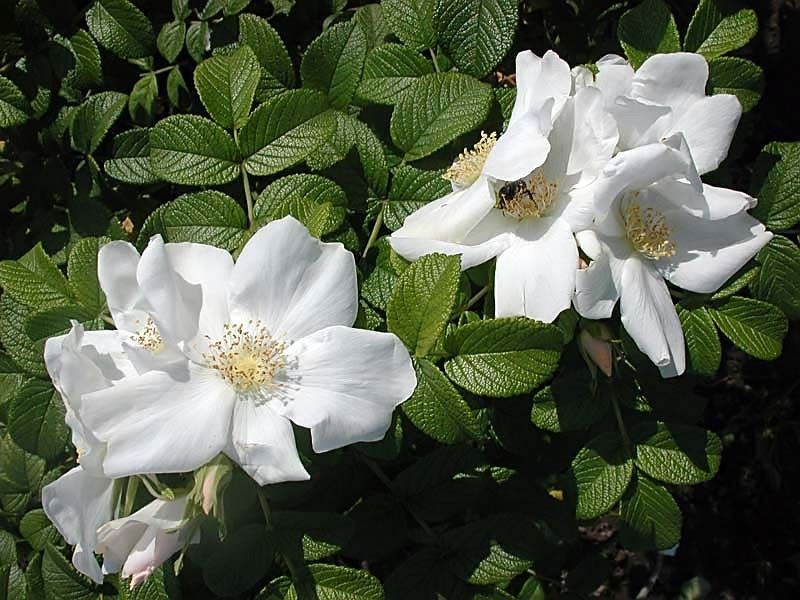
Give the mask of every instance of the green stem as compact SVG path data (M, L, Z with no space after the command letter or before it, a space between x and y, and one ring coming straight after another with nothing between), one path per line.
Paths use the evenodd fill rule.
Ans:
M362 259L365 258L369 250L378 238L381 229L384 221L384 212L386 204L385 201L381 203L381 207L362 255Z
M138 477L133 476L128 479L124 500L123 511L123 517L132 514L135 501L140 481Z
M483 298L485 297L494 285L490 282L475 294L468 302L464 308L461 312L465 312L469 310Z
M436 54L432 48L429 48L429 54L430 54L436 73L441 72L439 67L437 58Z
M157 75L165 72L170 71L178 65L171 65L166 67L160 68L155 70L142 73L138 74L140 78L145 77L151 75Z
M319 600L316 591L316 587L310 577L308 569L304 564L300 566L293 556L281 553L280 555L289 571L293 583L298 596L299 600ZM258 499L264 516L268 533L274 529L272 514L264 489L258 486L257 493Z
M240 167L247 208L247 212L249 225L252 229L254 222L254 208L249 178L243 163L241 163ZM235 128L233 132L235 142L238 147L238 132Z
M370 459L357 453L357 456L376 476L389 490L392 494L396 496L393 483L377 464ZM403 505L405 509L420 526L423 531L432 539L436 539L436 535L435 533L426 522L407 506Z
M618 428L626 448L629 452L632 448L632 444L627 431L617 399L616 394L612 392L611 397L611 401Z

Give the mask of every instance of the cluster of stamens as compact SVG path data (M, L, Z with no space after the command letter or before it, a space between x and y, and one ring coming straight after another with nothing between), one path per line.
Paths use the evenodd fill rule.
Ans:
M132 337L132 341L144 349L154 354L160 352L164 346L164 341L155 323L149 316L144 326L137 334Z
M271 383L278 372L286 366L286 359L283 353L287 343L275 340L259 320L251 320L245 323L226 324L221 338L209 344L207 353L202 354L207 366L218 371L222 377L240 391L251 391Z
M676 245L670 240L671 231L662 213L655 209L650 207L643 209L636 203L631 203L623 210L623 219L628 239L638 252L651 259L657 259L671 257L676 254Z
M527 181L521 181L502 187L499 193L498 207L507 215L518 219L522 219L531 217L538 218L545 216L549 211L556 199L558 190L558 184L547 180L541 170L536 170Z
M489 153L497 141L497 136L495 132L488 134L481 132L481 139L474 145L472 149L464 149L455 160L448 170L444 173L443 178L463 187L467 187L476 181L480 175L484 164Z

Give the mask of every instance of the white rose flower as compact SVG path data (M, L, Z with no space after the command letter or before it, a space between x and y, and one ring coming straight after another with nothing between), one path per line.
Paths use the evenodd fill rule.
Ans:
M310 429L314 451L322 452L356 442L380 440L389 427L394 408L411 395L417 382L407 350L395 335L351 328L359 308L354 257L340 244L323 243L311 237L301 223L288 216L259 230L244 247L235 265L229 253L211 246L190 243L166 244L156 236L138 261L131 246L118 243L104 249L99 282L115 307L144 306L153 328L152 344L135 344L138 358L147 350L155 356L139 374L123 378L112 386L83 395L80 416L97 439L107 444L102 469L107 477L192 471L224 451L261 484L309 478L297 454L291 422ZM180 352L179 360L158 361L159 352Z
M683 135L676 134L663 141L619 153L607 165L595 188L596 223L594 229L577 234L581 247L593 260L588 268L577 273L575 307L583 316L593 319L609 318L618 299L622 323L639 347L658 367L664 377L682 374L685 368L685 353L683 333L666 281L687 290L700 293L714 292L761 249L773 235L746 212L756 201L744 193L701 184Z
M130 516L107 522L98 529L96 551L102 554L104 560L103 569L106 574L121 571L122 578L131 578L130 584L132 588L146 580L152 572L178 551L199 540L199 531L195 521L185 519L187 496L168 501L158 499L154 500Z
M594 83L604 94L606 107L619 124L619 149L625 150L657 142L676 133L684 135L698 172L702 175L717 168L726 156L742 112L741 105L735 96L727 94L705 95L709 71L707 61L700 55L693 53L655 54L646 60L636 72L621 56L607 55L597 62L598 72Z
M484 138L473 153L462 154L447 174L452 177L466 171L476 175L457 182L471 184L427 205L406 218L404 225L389 238L393 250L409 260L433 252L461 255L461 267L467 269L497 256L494 290L496 317L524 316L551 323L561 311L569 307L573 293L578 252L573 233L591 226L591 185L618 143L615 123L603 107L603 96L597 89L580 86L581 77L576 82L577 91L572 96L573 77L567 64L550 51L541 60L528 52L517 56L518 95L507 131L493 144Z
M98 583L102 583L104 573L94 556L97 544L97 529L112 518L113 481L108 478L91 474L79 466L69 471L53 482L42 488L42 504L43 510L67 543L74 546L72 562L76 569Z

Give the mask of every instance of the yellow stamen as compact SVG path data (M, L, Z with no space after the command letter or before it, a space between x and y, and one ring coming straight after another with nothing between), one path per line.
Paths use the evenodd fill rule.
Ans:
M531 176L528 181L517 181L502 187L499 193L498 207L507 215L519 219L531 217L539 218L547 214L557 198L558 184L547 180L541 170L537 169Z
M643 209L635 202L631 202L624 210L623 219L628 239L636 250L648 258L655 259L671 257L676 254L676 245L670 240L671 232L662 213L651 207Z
M148 317L144 327L138 333L132 337L132 341L151 353L156 354L162 350L164 346L164 341L153 319Z
M271 384L275 375L288 364L283 353L287 344L274 339L260 321L252 320L246 323L225 324L222 337L209 345L208 352L203 355L208 367L218 370L220 375L240 391L250 391Z
M481 139L474 145L472 149L464 149L455 160L451 166L442 177L462 187L467 187L476 181L480 175L487 157L497 140L497 136L495 132L487 135L485 132L481 132Z

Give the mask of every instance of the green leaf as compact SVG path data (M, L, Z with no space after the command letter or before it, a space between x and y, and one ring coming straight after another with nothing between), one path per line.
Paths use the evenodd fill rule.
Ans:
M383 0L382 5L384 16L393 32L408 46L417 50L432 48L436 43L436 33L434 29L434 15L437 4L436 0Z
M336 553L347 543L352 536L354 530L353 523L348 517L334 513L295 511L279 511L272 514L273 533L276 537L278 550L285 555L303 556L306 561L319 560Z
M436 24L440 40L448 54L460 71L479 77L486 75L501 61L510 48L513 41L517 25L518 4L517 0L441 0L437 5Z
M410 266L401 276L395 286L393 295L386 308L387 329L398 336L415 356L422 357L428 354L442 333L450 317L454 306L460 278L460 257L432 254L421 258Z
M469 505L476 488L468 476L480 467L485 466L485 460L480 451L473 447L463 445L440 447L414 462L397 476L394 481L394 494L413 509L423 512L433 519L441 519L452 514L454 507L457 512L462 504Z
M486 119L492 98L491 88L468 75L456 73L438 73L420 77L405 92L395 107L391 118L390 129L393 142L405 152L404 160L409 161L416 160L432 153L461 135L475 128Z
M220 126L227 128L239 129L247 121L261 74L261 69L255 54L251 48L245 45L237 48L229 54L217 54L199 64L194 73L194 82L200 98L208 112Z
M365 33L369 49L373 48L383 43L390 34L388 24L384 18L382 5L375 3L358 7L353 17Z
M85 89L100 85L102 81L102 64L100 52L94 40L89 33L84 30L78 30L70 39L70 44L75 56L75 67L69 76L72 84L79 89Z
M321 176L308 174L297 174L278 179L261 192L254 208L254 212L257 222L261 223L291 215L306 225L311 233L317 237L330 233L340 227L345 217L346 196L343 190L335 183Z
M750 287L756 297L776 305L791 319L800 318L800 249L797 244L782 236L775 236L759 253L755 259L762 265L756 278L750 283Z
M753 195L759 199L757 206L750 212L772 230L791 229L800 219L800 142L772 142L764 147L755 164L753 178L753 189L757 191Z
M150 133L150 147L151 167L158 176L173 183L192 185L219 185L229 182L239 176L239 155L233 138L222 128L207 118L195 115L174 115L159 121Z
M38 346L43 346L48 338L68 332L70 328L70 321L75 320L84 324L89 330L98 328L93 324L97 318L96 314L84 307L76 305L60 306L35 312L28 317L25 323L25 333Z
M621 529L620 533L623 546L631 550L664 550L674 547L680 540L682 518L680 510L670 493L662 486L638 474L620 502Z
M733 57L721 57L709 60L709 86L712 94L732 94L736 96L745 112L751 110L760 100L765 85L763 69L749 60Z
M569 371L560 375L551 385L544 388L535 395L531 411L531 421L538 427L547 431L560 432L581 430L598 421L605 415L609 405L608 394L604 387L594 390L593 382L582 372Z
M206 586L218 596L234 596L242 593L255 585L258 580L265 576L271 563L274 550L274 541L263 525L251 524L243 527L231 533L219 544L204 563L203 576Z
M262 70L256 94L256 98L260 101L264 101L290 87L294 84L294 68L285 45L277 32L266 20L254 15L248 13L239 15L239 42L248 45L255 53Z
M576 517L582 520L593 519L609 511L620 499L630 483L633 472L633 461L624 447L620 435L616 433L604 433L588 442L585 447L580 450L572 461L571 470L575 480L577 490Z
M40 242L22 257L15 261L9 260L0 262L0 285L6 294L29 307L40 309L71 303L71 293L66 278L48 255L44 251Z
M668 7L663 0L644 0L642 3L624 13L619 20L618 29L619 40L632 66L636 69L649 57L654 54L661 53L679 52L681 48L680 39L675 21Z
M360 82L367 51L367 41L364 33L355 21L351 21L334 25L326 30L308 46L301 65L301 76L305 87L319 90L327 94L331 105L335 108L344 108L350 103Z
M393 176L388 198L384 210L384 222L391 231L395 231L401 227L406 217L429 202L441 197L452 191L451 183L442 177L443 171L426 171L403 163L393 171Z
M722 355L721 344L717 330L711 315L706 307L690 308L678 304L677 309L686 342L690 367L696 373L709 376L714 375L720 367Z
M760 266L754 262L751 261L730 278L726 284L712 295L710 299L714 301L726 299L740 291L750 284L758 275L760 271Z
M186 48L193 60L198 63L203 60L203 57L210 48L210 32L208 23L205 21L195 21L190 24L186 34Z
M6 354L0 352L0 410L3 410L3 406L14 397L27 378L20 367L13 362Z
M386 192L386 188L388 181L388 170L384 150L380 140L368 126L357 118L341 111L330 111L335 118L336 127L329 139L315 150L314 154L307 158L307 163L312 169L319 170L330 168L336 163L345 159L351 149L355 147L366 181L372 192L378 196L383 196Z
M412 396L402 406L403 412L417 428L438 442L445 444L453 444L480 438L482 431L481 423L476 415L454 387L435 364L425 359L414 359L414 365L417 377L417 386Z
M254 210L257 219L263 219L282 211L279 207L297 200L310 200L319 204L328 202L335 206L346 206L347 198L344 192L336 183L322 176L310 174L296 174L281 178L271 183L260 193L255 205Z
M315 589L318 600L384 600L384 594L379 580L365 570L355 569L340 566L325 564L313 564L308 566L309 573ZM294 584L287 592L284 600L296 600L300 598Z
M137 7L127 0L95 0L86 13L86 21L90 32L100 44L121 58L143 58L151 55L154 47L155 37L153 29L149 20Z
M657 422L644 422L630 429L630 437L636 447L635 458L636 466L652 478L669 483L687 485L695 484L711 479L717 472L720 464L722 452L722 444L718 436L712 432L696 427L682 424Z
M44 552L41 571L43 580L46 600L98 600L99 595L92 590L92 584L89 579L75 570L66 558L62 555L58 549L51 545L47 545Z
M160 215L162 231L168 242L191 242L212 245L233 252L239 251L250 235L247 229L247 219L244 211L235 200L221 192L213 190L205 190L198 192L184 194L165 206Z
M406 90L419 77L433 72L433 68L430 62L415 51L399 44L387 43L376 47L368 53L364 66L363 77L357 89L358 98L365 101L379 104L394 105Z
M9 357L23 370L30 374L43 377L47 375L43 359L43 342L38 343L28 337L25 327L28 318L31 312L30 308L20 302L14 300L10 294L6 293L0 296L0 340Z
M31 108L27 100L20 89L10 80L0 74L0 127L6 128L20 125L28 120Z
M0 441L0 500L7 511L22 513L32 494L38 493L45 468L45 461L41 458L25 451L15 444L9 436L4 436Z
M508 397L529 392L539 386L551 376L557 367L563 338L561 332L556 326L544 324L525 318L505 318L473 322L459 327L446 339L446 347L456 356L445 363L445 371L456 384L474 393L494 397Z
M20 522L20 532L35 550L41 550L49 543L57 543L59 539L59 534L45 513L42 509L35 509L25 514Z
M167 94L170 104L174 107L179 108L183 108L189 105L190 101L190 93L187 85L179 67L177 66L170 70L167 79Z
M180 53L183 47L186 34L186 26L183 20L176 20L165 23L162 27L157 38L157 46L159 51L166 60L172 64Z
M154 183L159 180L158 176L153 172L150 157L150 128L139 128L123 132L115 136L113 154L114 158L106 160L103 166L109 176L124 182L136 185L145 185Z
M63 453L69 436L69 431L64 421L65 415L65 408L60 396L49 382L32 379L25 383L8 406L8 429L12 438L21 448L48 460L53 459Z
M97 256L100 248L110 240L106 238L83 238L74 245L70 252L67 271L70 289L75 297L82 306L88 309L95 315L99 315L106 307L106 300L105 295L99 284L97 272Z
M183 20L189 17L191 13L189 6L189 0L171 0L171 5L173 16L175 20Z
M726 303L718 307L709 309L713 319L722 332L738 347L755 357L764 360L771 360L780 356L782 349L782 341L788 330L788 322L784 314L776 307L761 301L742 297L734 296Z
M709 59L717 57L742 47L750 41L756 34L758 30L758 21L755 11L748 9L738 9L737 3L729 0L701 0L693 16L688 28L684 44L684 50L698 53Z
M156 112L156 102L159 95L157 77L154 73L148 73L137 80L128 99L128 109L132 120L145 123L151 122Z
M77 108L74 112L70 126L70 130L72 138L72 143L75 149L86 154L91 154L97 149L111 127L121 114L128 100L128 96L118 92L106 91L90 97Z
M336 126L335 118L330 113L326 113L327 103L325 96L318 91L302 89L288 91L270 100L254 111L241 131L239 142L246 170L253 175L270 175L297 164L311 154L333 134Z

